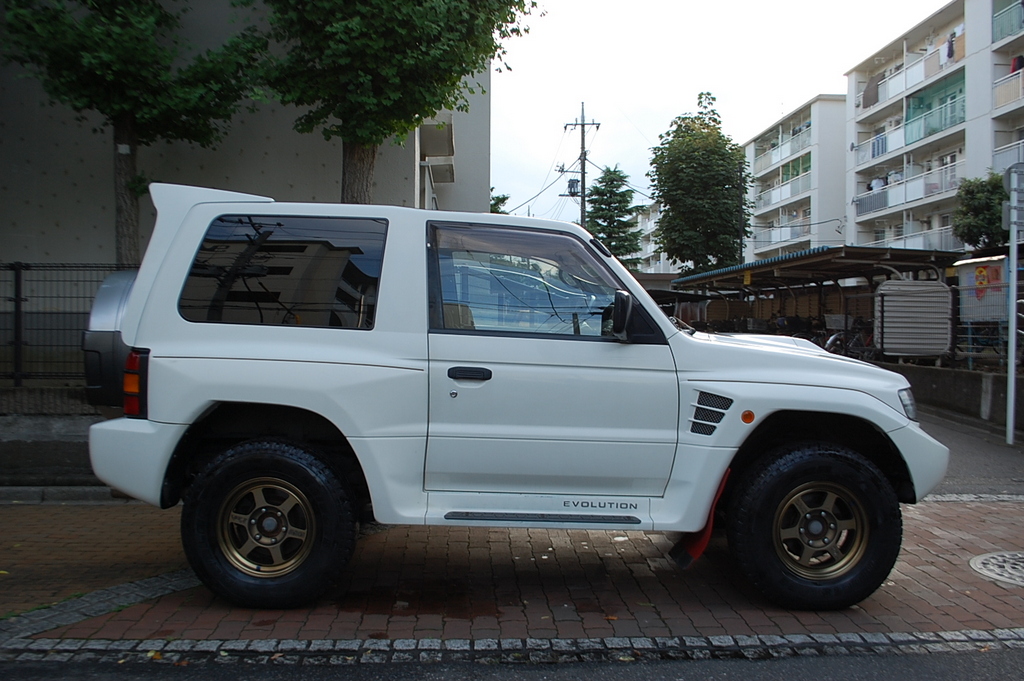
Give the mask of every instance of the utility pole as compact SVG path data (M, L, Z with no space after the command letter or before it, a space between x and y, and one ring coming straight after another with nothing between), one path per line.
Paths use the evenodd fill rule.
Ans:
M585 139L586 126L590 125L599 128L600 124L592 121L587 123L585 117L584 103L581 103L581 115L579 120L573 123L565 124L564 130L579 127L581 135L580 152L579 163L580 161L580 185L579 189L580 203L580 226L586 229L586 158L587 154L586 150Z

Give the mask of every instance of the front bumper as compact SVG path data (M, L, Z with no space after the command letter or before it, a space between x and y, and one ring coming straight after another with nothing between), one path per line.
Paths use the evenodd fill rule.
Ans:
M947 447L924 432L916 422L911 422L908 426L889 432L889 436L902 455L907 465L914 488L916 500L919 501L942 481L948 465L949 451Z

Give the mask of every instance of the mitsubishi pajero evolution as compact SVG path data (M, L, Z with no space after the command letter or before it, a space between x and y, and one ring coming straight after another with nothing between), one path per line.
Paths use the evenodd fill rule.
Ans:
M787 608L842 608L868 597L888 575L898 555L902 534L900 502L914 503L941 482L949 452L919 428L907 380L873 365L828 354L805 341L778 337L708 335L673 323L602 244L577 225L503 215L450 213L390 207L291 203L224 191L154 183L150 189L159 217L139 271L114 274L100 289L84 340L90 396L96 403L123 406L125 415L90 428L91 461L97 476L117 490L165 509L183 501L181 528L186 555L199 578L214 591L237 604L274 609L308 603L323 592L350 559L359 520L411 524L671 531L683 534L672 555L685 564L706 547L714 517L724 521L731 550L746 577L771 599Z

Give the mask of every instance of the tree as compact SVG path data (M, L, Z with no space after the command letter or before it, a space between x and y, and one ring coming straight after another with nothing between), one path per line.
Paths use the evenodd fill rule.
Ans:
M986 178L966 179L961 181L957 192L958 204L953 213L953 233L963 242L980 248L1003 245L1008 241L1008 232L1002 229L1002 205L1009 197L1003 186L1003 177L991 171Z
M264 0L270 8L270 36L281 45L283 53L269 66L268 83L283 103L308 108L295 122L295 129L302 134L319 129L327 140L337 136L343 141L342 202L367 203L371 200L372 178L377 149L388 137L406 135L442 109L467 111L469 94L474 92L465 79L486 69L490 60L505 55L500 40L525 33L518 21L536 5L532 0L421 0L414 2L380 0Z
M587 196L588 203L586 228L608 247L607 248L627 266L632 268L639 264L639 258L626 259L626 256L640 251L640 232L628 218L636 214L637 208L632 205L634 192L627 187L628 177L617 165L615 168L605 167L588 191Z
M137 150L160 140L188 141L209 148L221 139L241 100L251 93L251 81L264 43L251 28L240 32L218 49L190 56L176 35L184 8L172 13L158 0L7 0L4 57L25 67L53 101L67 105L84 119L84 113L92 110L104 118L98 132L112 127L114 148L115 246L117 263L130 265L139 262L138 197L145 192L145 180L137 173Z
M490 210L489 212L493 214L507 214L505 207L511 196L507 194L493 194L494 189L492 186L491 189Z
M647 175L652 179L655 199L662 203L662 212L656 236L660 248L670 257L682 263L681 274L698 273L740 263L742 236L747 236L750 210L746 194L751 179L747 168L743 149L722 132L720 117L713 107L715 99L708 91L698 95L698 113L676 117L669 131L659 136L660 144L653 149L652 169Z

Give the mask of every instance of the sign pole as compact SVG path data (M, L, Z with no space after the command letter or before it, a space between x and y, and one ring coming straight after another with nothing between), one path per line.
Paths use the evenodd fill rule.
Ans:
M1008 319L1006 433L1006 444L1014 445L1015 428L1017 332L1018 324L1017 302L1018 290L1018 230L1024 210L1024 163L1016 163L1008 167L1004 175L1004 186L1010 197L1008 210L1004 211L1005 228L1009 230L1008 264L1008 289L1007 293Z

